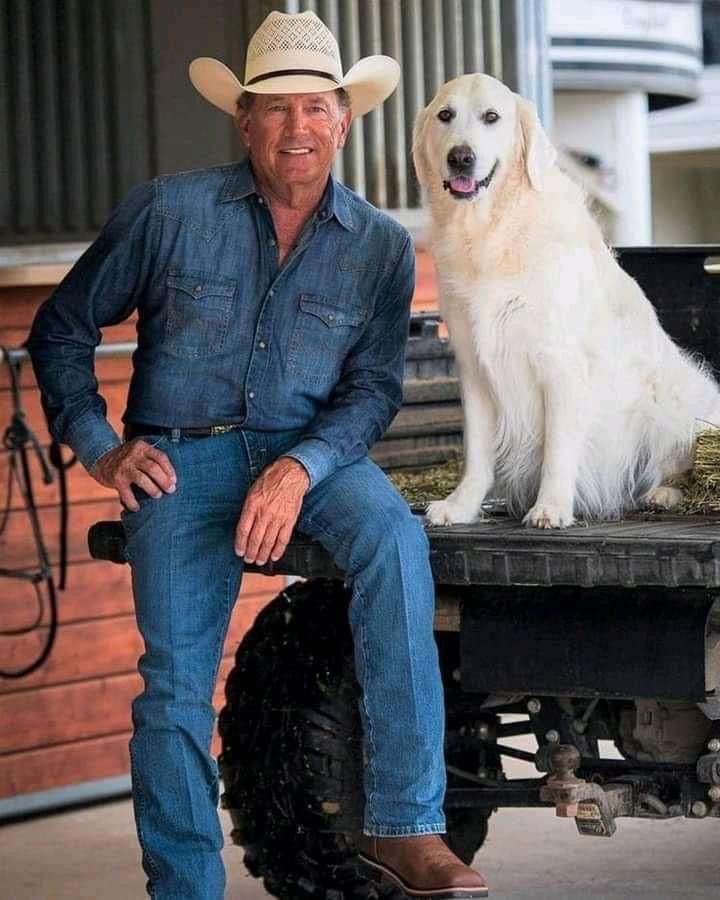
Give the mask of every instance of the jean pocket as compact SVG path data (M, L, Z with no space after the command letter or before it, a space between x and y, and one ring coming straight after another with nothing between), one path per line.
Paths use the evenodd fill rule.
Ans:
M170 269L166 279L166 318L163 348L175 356L194 359L210 357L224 348L232 315L237 284L236 280L198 272L182 271Z
M139 506L139 510L130 510L121 500L121 520L125 520L128 517L134 517L146 507L163 499L164 493L160 498L156 498L147 493L145 490L134 483L130 483L130 490ZM169 441L169 435L153 433L151 434L137 434L131 440L141 439L154 448L161 448L165 443Z
M130 490L139 508L134 510L127 507L121 502L120 518L126 533L126 537L129 547L129 539L140 524L148 519L151 511L155 509L166 500L166 494L162 493L160 497L154 497L133 482L130 486Z
M344 304L337 300L319 295L301 294L298 301L298 307L288 355L288 372L304 381L314 383L335 383L340 375L344 359L360 335L367 316L366 310L362 306Z

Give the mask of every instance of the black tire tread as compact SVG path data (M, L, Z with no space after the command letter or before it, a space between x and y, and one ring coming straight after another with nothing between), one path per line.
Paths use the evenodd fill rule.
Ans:
M347 619L349 593L340 581L325 578L291 584L263 609L236 651L235 665L226 681L226 704L218 718L222 747L219 763L224 786L223 803L233 819L232 842L244 847L244 863L251 875L262 879L268 893L282 900L398 900L402 895L393 888L380 888L362 875L354 852L361 832L363 808L361 727L357 703L359 693L352 661L352 640ZM467 827L455 851L470 859L485 837L488 822L482 817Z

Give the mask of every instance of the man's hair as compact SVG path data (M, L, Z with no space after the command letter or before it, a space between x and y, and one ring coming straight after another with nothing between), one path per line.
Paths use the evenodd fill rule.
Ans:
M250 111L254 105L256 94L248 91L243 91L240 95L237 101L238 108L246 113ZM344 111L350 108L351 104L349 95L344 88L340 87L334 90L340 109Z

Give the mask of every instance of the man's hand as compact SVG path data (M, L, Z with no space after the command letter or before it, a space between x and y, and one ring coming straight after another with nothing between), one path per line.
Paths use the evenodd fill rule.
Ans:
M289 457L281 457L263 471L248 493L236 530L235 541L235 552L249 563L265 564L270 556L275 562L284 554L301 509L303 498L309 488L310 478L302 464Z
M131 489L131 484L135 484L156 500L165 492L170 493L176 490L176 473L167 455L162 451L153 447L140 438L136 438L104 454L95 464L90 471L91 476L104 486L116 489L124 506L134 512L140 508Z

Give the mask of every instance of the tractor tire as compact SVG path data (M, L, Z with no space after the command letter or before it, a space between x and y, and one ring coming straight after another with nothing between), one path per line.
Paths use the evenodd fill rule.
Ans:
M403 895L392 887L378 886L363 875L356 862L356 848L362 829L364 803L362 741L358 704L359 690L354 673L352 640L347 617L349 593L340 581L326 578L292 584L263 609L237 649L235 665L226 682L226 705L218 718L222 749L218 764L224 788L222 800L233 821L232 841L244 848L244 864L251 875L262 879L269 894L282 900L399 900ZM459 809L448 816L449 845L468 863L487 833L487 817Z

